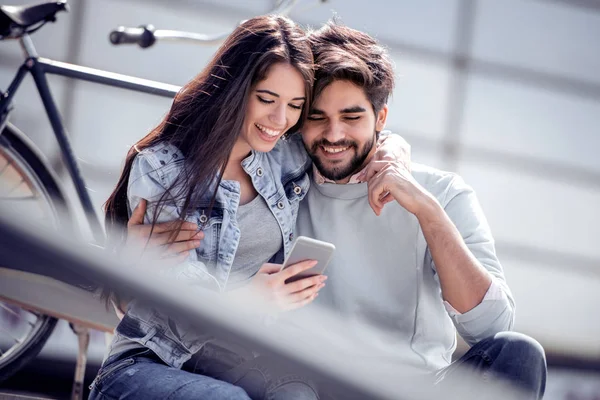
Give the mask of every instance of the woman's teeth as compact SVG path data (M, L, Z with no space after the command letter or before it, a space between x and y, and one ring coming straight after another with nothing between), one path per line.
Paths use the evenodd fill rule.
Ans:
M280 135L281 131L277 131L275 130L269 129L257 123L256 122L255 126L264 133L272 137Z

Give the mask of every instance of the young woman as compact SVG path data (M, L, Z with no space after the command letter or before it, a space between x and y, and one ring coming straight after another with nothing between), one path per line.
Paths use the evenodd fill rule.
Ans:
M272 267L268 262L281 263L293 242L293 231L299 203L308 189L309 179L306 172L312 164L298 141L284 143L280 140L285 133L297 131L305 116L311 96L313 75L312 54L303 31L290 20L279 16L265 16L251 19L240 25L228 38L205 69L179 91L168 114L161 124L129 150L123 172L106 205L106 223L113 244L125 240L113 228L126 226L131 212L143 198L148 201L146 220L154 224L175 219L179 221L171 238L173 242L187 222L197 224L203 233L200 247L189 255L186 261L168 270L170 274L189 283L223 291L241 285L252 279L276 279L270 274L256 274L262 265L267 270ZM91 399L199 399L249 398L245 391L221 380L182 369L183 364L196 352L216 354L215 359L231 358L234 353L201 332L189 332L184 324L147 305L132 301L116 331L108 356L92 386ZM236 379L253 398L318 398L311 386L296 379L287 379L285 386L266 380L244 387L244 376ZM278 285L265 285L278 293L284 307L291 308L311 302L323 284L323 277L312 277L286 285L281 278ZM295 272L313 266L306 262L295 266Z

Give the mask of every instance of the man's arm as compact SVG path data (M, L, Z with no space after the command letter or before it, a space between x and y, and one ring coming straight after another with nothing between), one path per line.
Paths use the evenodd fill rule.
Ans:
M493 270L503 282L502 271L496 258L493 243L487 224L471 189L464 185L456 184L457 188L453 188L454 180L450 185L448 199L444 206L415 180L413 176L402 165L388 163L379 167L377 172L369 181L370 203L379 215L384 204L394 199L402 206L417 217L428 245L440 282L443 297L456 310L461 314L469 312L480 305L492 283L493 275L489 270Z
M492 277L474 256L468 248L458 230L437 200L431 196L424 196L423 202L415 213L421 227L438 274L442 290L443 298L456 310L461 313L466 313L481 303L492 282Z

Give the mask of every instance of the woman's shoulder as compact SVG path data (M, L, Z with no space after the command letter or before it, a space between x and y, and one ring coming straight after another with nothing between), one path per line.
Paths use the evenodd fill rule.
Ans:
M159 143L143 149L139 151L135 159L136 162L141 163L145 163L157 169L171 165L175 165L182 162L184 159L183 153L174 145L169 143Z
M140 150L134 159L130 175L130 184L140 179L149 178L163 186L168 187L170 182L172 182L182 169L184 158L183 154L177 147L172 144L166 143L159 143Z

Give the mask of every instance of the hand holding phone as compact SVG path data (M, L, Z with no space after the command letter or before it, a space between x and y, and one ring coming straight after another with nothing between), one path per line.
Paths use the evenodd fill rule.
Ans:
M313 267L307 270L301 272L285 281L286 283L317 275L322 275L331 259L335 248L333 244L303 236L299 236L293 246L281 269L281 271L296 263L307 260L314 260L318 263Z

